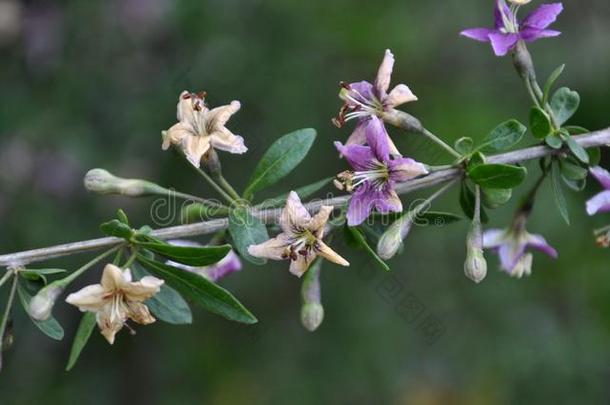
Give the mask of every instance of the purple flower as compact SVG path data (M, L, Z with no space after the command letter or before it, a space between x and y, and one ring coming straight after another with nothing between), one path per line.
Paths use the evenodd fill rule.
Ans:
M556 250L551 246L547 242L541 235L528 233L525 228L525 218L518 218L510 229L490 229L484 232L483 237L483 242L484 248L495 250L499 256L502 269L514 277L520 278L524 275L531 275L532 253L526 253L526 248L533 248L549 255L550 257L557 258L558 254Z
M415 101L418 99L407 86L403 84L396 85L388 94L394 62L394 57L390 50L386 50L383 60L379 68L374 85L367 81L363 81L352 83L343 83L339 96L345 103L341 109L338 117L332 121L341 128L347 120L358 119L358 123L354 131L347 141L345 145L358 144L364 144L366 139L366 128L370 123L370 117L379 115L407 102ZM388 140L392 154L400 155L390 138Z
M610 173L606 170L598 166L590 167L591 174L595 177L605 190L599 193L587 201L586 206L587 214L592 215L601 212L610 212Z
M402 212L402 204L394 188L396 184L429 173L424 165L412 159L400 157L390 158L390 151L389 138L381 120L374 115L366 128L366 139L368 146L354 144L350 145L343 145L339 142L335 142L335 146L355 170L344 172L337 176L335 184L339 188L353 193L348 206L347 219L349 227L361 224L370 214L374 207L381 213Z
M213 282L216 282L222 278L236 271L240 271L242 267L240 259L232 249L227 255L218 262L208 266L196 267L182 264L171 261L167 261L167 264L195 273ZM187 240L170 240L169 243L176 246L199 247L204 246L199 243Z
M541 38L554 37L560 35L559 31L551 30L547 29L556 19L563 9L562 3L558 3L544 4L540 6L521 21L517 19L518 4L514 4L509 7L504 0L496 0L495 15L495 28L491 29L487 28L475 28L462 31L461 35L482 42L491 42L494 52L498 56L503 56L513 49L520 40L531 42Z

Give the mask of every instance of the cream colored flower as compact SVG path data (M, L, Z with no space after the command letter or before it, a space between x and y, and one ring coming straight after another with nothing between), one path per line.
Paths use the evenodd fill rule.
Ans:
M180 96L177 108L177 116L178 122L162 134L163 140L162 149L167 150L171 144L178 146L183 152L189 161L196 167L200 167L200 163L203 156L211 147L232 153L241 154L246 152L247 148L242 137L234 134L229 130L225 126L230 117L242 107L238 101L233 101L228 105L217 107L211 110L205 105L204 94L194 94L183 90Z
M322 241L326 224L333 207L327 206L322 206L317 214L312 217L303 205L295 192L291 191L287 199L286 204L280 218L280 225L283 231L278 236L260 244L249 246L248 251L252 256L277 260L290 259L290 272L300 277L305 273L315 258L319 255L330 261L343 266L349 266L348 262L340 256Z
M147 306L142 303L159 292L160 288L164 281L155 277L147 276L136 282L132 282L131 274L129 269L122 271L119 267L109 264L104 268L101 283L87 286L77 292L70 294L65 301L76 306L83 312L87 311L96 313L96 319L102 335L107 339L109 343L113 344L116 333L122 329L128 319L144 325L155 322L155 318L150 313Z

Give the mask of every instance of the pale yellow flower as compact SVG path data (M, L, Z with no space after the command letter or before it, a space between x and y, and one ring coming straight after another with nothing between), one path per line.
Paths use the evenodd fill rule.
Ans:
M291 191L287 199L286 204L280 218L280 225L283 232L276 237L257 245L249 246L248 251L252 256L277 260L291 260L290 272L300 277L305 273L315 258L319 255L330 261L343 266L349 266L348 262L334 251L322 241L326 224L333 207L327 206L322 206L317 214L312 217L303 205L295 192Z
M101 283L87 286L77 292L70 294L65 301L76 306L83 312L87 311L96 313L96 319L102 335L113 345L116 333L122 329L128 319L144 325L155 322L155 318L150 313L147 306L142 303L159 292L160 288L164 281L155 277L147 276L136 282L132 282L131 274L129 269L123 270L109 263L105 268L102 276Z
M225 126L230 117L241 108L239 101L233 101L228 105L217 107L210 110L205 104L204 93L196 94L184 91L180 96L177 108L177 116L178 122L162 134L163 138L162 149L167 150L171 145L175 145L181 149L187 158L195 167L199 167L202 158L210 148L214 148L232 153L241 154L246 152L247 148L242 137L234 134Z

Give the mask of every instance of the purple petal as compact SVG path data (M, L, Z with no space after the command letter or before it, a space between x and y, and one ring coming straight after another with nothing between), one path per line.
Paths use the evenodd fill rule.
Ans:
M472 39L482 42L490 42L489 35L493 33L498 31L492 29L486 28L474 28L470 29L464 30L459 34L466 37Z
M519 243L515 241L508 241L498 247L498 252L502 268L510 273L523 255L525 251L525 244Z
M553 258L557 258L558 254L556 250L551 246L548 243L543 236L536 234L530 234L527 242L529 246L544 253Z
M361 186L360 186L352 196L349 202L347 214L347 222L348 226L356 226L361 224L367 219L375 205L376 194L367 181Z
M519 34L505 34L495 32L497 33L491 33L489 36L494 52L498 56L505 56L516 44L519 39Z
M535 28L524 28L520 33L522 39L528 42L532 42L541 38L546 38L559 36L561 34L559 31L551 30L543 30Z
M597 181L606 189L610 189L610 172L609 172L605 169L599 166L595 166L590 168L590 172Z
M389 87L394 64L394 56L390 50L386 49L383 60L378 70L375 82L375 88L376 92L380 99L384 99L387 94Z
M366 142L366 128L368 124L368 119L360 119L357 124L354 130L347 140L346 142L346 146L353 145L353 144L364 145Z
M351 145L343 145L339 142L335 142L334 144L342 156L344 156L351 166L356 170L367 170L369 167L369 163L375 159L375 157L370 147L366 146L353 144Z
M368 144L379 161L384 162L389 160L390 147L389 142L389 136L382 121L376 116L372 116L369 120L366 129L366 138Z
M556 20L558 15L562 12L563 8L562 3L552 3L550 4L544 4L539 7L527 16L523 21L521 25L524 27L542 29L546 29L550 25Z
M505 27L503 16L501 9L502 7L504 11L504 15L508 17L512 15L510 9L504 0L496 0L494 11L494 24L497 31Z
M213 265L204 268L203 270L208 279L215 282L224 277L236 271L240 271L242 267L241 262L238 256L231 250L228 255L224 257L221 261Z
M360 82L349 83L349 95L358 101L364 103L368 103L369 101L374 99L373 85L367 81L360 81ZM347 100L348 105L355 106L355 104Z
M428 174L428 170L426 168L422 163L418 162L413 159L409 158L396 158L388 162L388 167L390 171L390 179L394 182L398 183L407 181L421 175Z
M484 248L496 248L505 242L506 229L487 229L483 234L483 244Z
M589 216L593 215L597 213L608 212L610 211L610 190L606 190L596 195L590 199L586 203L586 210Z
M403 209L402 203L400 199L395 191L390 185L386 185L383 190L375 192L374 203L377 211L383 214L387 214L391 212L401 212Z

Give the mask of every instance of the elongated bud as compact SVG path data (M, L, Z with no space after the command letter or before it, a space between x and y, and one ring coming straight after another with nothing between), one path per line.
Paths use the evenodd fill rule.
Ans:
M383 260L388 260L395 256L400 249L404 240L408 235L413 223L413 216L411 213L407 213L393 223L380 238L377 247L377 253Z
M315 331L322 323L324 316L324 310L321 301L320 272L322 260L318 259L305 274L303 281L301 292L303 302L301 309L301 322L306 329L311 332Z
M137 197L151 195L162 195L166 194L170 191L149 181L137 179L126 179L117 177L103 169L96 168L91 170L85 175L84 184L87 190L101 194L117 194L132 197Z
M475 208L471 228L467 236L466 242L467 252L464 268L465 275L470 279L476 283L480 283L487 276L487 263L484 256L483 249L483 241L481 221L480 222L481 193L480 186L475 186Z
M49 285L41 289L31 300L28 307L28 314L34 319L38 321L46 321L51 315L53 307L57 299L64 289L62 286L55 284L49 284Z
M516 46L513 55L513 63L517 71L522 78L526 80L535 80L536 76L534 67L531 55L523 41L519 41Z

